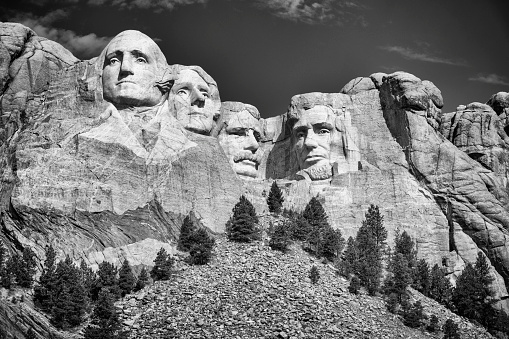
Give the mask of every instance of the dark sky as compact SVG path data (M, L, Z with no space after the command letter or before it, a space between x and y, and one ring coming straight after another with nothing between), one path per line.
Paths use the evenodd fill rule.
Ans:
M123 30L134 29L142 31L157 41L170 64L200 65L217 81L222 101L240 101L256 105L264 118L284 113L293 95L310 92L338 92L350 79L378 72L390 73L400 70L411 73L424 80L430 80L441 90L445 103L444 112L453 111L459 105L476 101L485 102L496 92L509 90L509 0L504 0L284 0L16 0L0 6L0 21L20 22L34 29L38 34L60 42L82 60L96 56L110 39Z

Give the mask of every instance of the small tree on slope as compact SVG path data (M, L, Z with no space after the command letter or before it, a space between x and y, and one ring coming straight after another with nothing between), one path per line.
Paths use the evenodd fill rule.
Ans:
M273 181L269 194L267 198L267 204L270 212L273 213L279 214L281 211L284 200L281 189L277 185L276 181Z
M226 233L227 237L230 241L243 242L250 242L257 239L258 235L256 228L256 223L258 223L258 219L254 207L249 200L242 195L238 203L233 207L233 214L226 224Z

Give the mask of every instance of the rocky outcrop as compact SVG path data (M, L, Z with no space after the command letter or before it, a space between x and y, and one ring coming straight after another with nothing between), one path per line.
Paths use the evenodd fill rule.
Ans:
M492 272L497 278L497 292L499 297L506 300L507 296L506 284L509 278L509 242L509 213L507 209L507 195L504 184L495 173L474 160L455 146L436 130L437 114L441 101L437 99L438 90L432 88L430 83L404 73L394 73L384 78L380 93L385 120L392 134L405 151L410 170L419 181L432 195L437 204L442 210L448 221L450 250L456 252L463 261L473 263L479 250L486 254L494 268ZM458 142L466 140L467 146L473 139L457 137ZM455 135L462 136L461 131Z

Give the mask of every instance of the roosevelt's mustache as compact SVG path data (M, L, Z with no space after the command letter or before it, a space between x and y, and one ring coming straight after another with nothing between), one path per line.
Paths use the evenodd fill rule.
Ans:
M240 162L244 160L247 160L252 161L258 165L261 162L260 155L256 153L252 153L251 151L247 150L243 151L241 151L236 154L233 159L235 163Z

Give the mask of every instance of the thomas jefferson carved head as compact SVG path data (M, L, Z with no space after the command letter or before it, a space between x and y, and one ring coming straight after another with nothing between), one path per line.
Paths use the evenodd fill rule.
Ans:
M256 178L258 173L258 166L260 162L260 157L258 153L261 130L261 126L259 121L260 115L256 107L238 102L223 102L221 109L220 129L218 137L219 142L225 152L234 171L241 177Z
M171 89L168 100L170 105L174 111L175 116L184 128L199 134L209 135L218 117L221 104L216 82L202 69L197 66L190 66L188 67L176 65L176 79Z
M169 87L169 80L164 78L169 74L165 56L155 42L146 35L138 31L129 30L120 33L112 39L103 52L100 57L103 63L102 76L103 95L104 99L112 103L118 108L131 106L140 107L148 107L155 106L163 102Z

